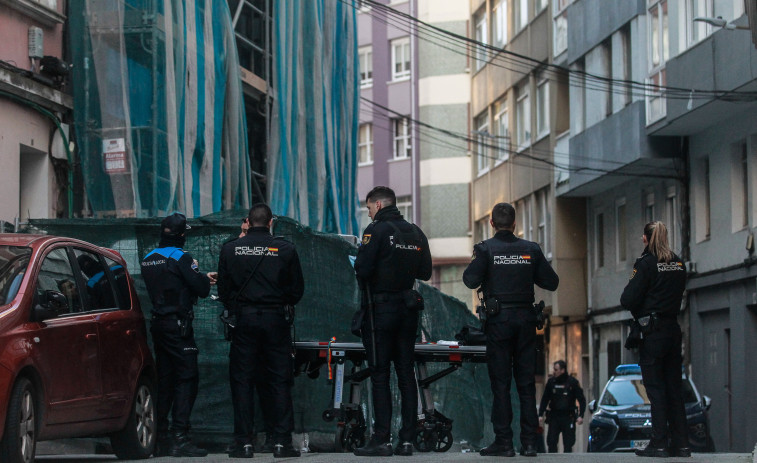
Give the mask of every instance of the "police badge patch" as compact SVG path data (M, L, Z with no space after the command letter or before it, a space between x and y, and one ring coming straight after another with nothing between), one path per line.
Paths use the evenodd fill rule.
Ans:
M370 241L371 237L371 234L364 234L362 239L362 243L363 245L367 245Z

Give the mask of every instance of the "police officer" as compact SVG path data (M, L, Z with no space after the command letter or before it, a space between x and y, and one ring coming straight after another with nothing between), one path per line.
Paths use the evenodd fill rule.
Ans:
M536 336L536 314L532 306L534 299L534 284L542 288L553 291L558 287L559 278L545 258L538 244L518 238L513 233L515 229L515 209L509 203L498 203L493 207L490 222L496 233L494 237L474 245L473 258L463 275L463 282L471 289L481 287L485 300L487 316L485 327L488 369L493 395L493 404L491 416L496 440L480 452L482 456L514 456L510 389L513 373L520 400L522 456L536 456L536 436L538 424L535 394Z
M405 456L411 456L416 429L418 396L414 370L414 347L418 325L418 311L422 308L413 289L416 279L428 280L432 273L432 262L427 239L419 227L404 220L396 205L395 192L386 186L377 186L367 194L366 203L369 214L373 222L366 227L354 266L359 286L367 296L369 292L374 302L373 310L363 320L362 337L369 361L375 419L374 424L374 434L366 445L353 451L356 456L390 456L394 453ZM402 426L399 433L399 443L394 452L390 441L392 402L389 381L392 361L396 371L401 398Z
M577 379L569 375L566 370L566 363L563 359L553 363L553 376L549 378L539 408L539 418L540 424L544 423L544 414L547 413L547 423L549 427L547 438L548 453L556 453L560 433L563 434L564 453L572 453L572 447L575 443L575 424L582 425L586 404L586 400L582 389ZM576 400L579 404L578 413L576 413Z
M645 248L640 258L636 260L630 279L622 294L620 302L623 308L630 311L635 321L641 325L642 338L639 349L642 378L650 401L652 418L652 437L647 447L635 450L637 455L651 457L689 457L691 453L688 443L686 428L686 416L682 390L682 335L677 319L686 282L686 271L682 260L669 248L667 227L661 222L655 221L645 224L642 239ZM668 449L668 433L672 439Z
M183 214L175 213L166 217L161 224L161 236L159 247L150 252L141 263L142 275L153 306L151 330L158 372L157 425L157 446L156 454L160 456L169 455L177 457L203 457L208 452L194 445L189 437L190 417L197 393L199 380L197 359L198 353L192 330L193 306L199 297L208 297L210 285L215 283L214 274L204 274L199 271L197 261L187 252L182 249L185 243L185 231L190 229ZM171 435L169 439L169 412L172 416Z
M270 398L272 429L274 440L274 457L298 457L301 453L293 447L291 434L294 428L293 406L291 392L293 383L292 352L292 341L289 322L286 317L285 306L294 306L304 294L304 280L297 251L292 243L270 234L273 218L271 208L259 202L250 209L248 217L250 227L245 235L224 245L220 255L218 271L218 286L219 296L228 310L237 316L237 323L232 335L229 369L234 416L234 430L235 446L228 454L234 458L252 458L254 418L253 389L256 385L256 377L262 376Z

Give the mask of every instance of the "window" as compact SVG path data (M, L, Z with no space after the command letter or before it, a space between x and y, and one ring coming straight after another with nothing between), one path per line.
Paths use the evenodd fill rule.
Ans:
M570 81L570 85L574 87L570 96L575 95L576 107L577 105L576 117L572 119L575 126L575 132L579 133L586 129L586 79L583 73L585 69L585 56L575 62L571 69L575 70L574 76L569 77ZM570 131L574 131L572 127Z
M536 240L544 252L545 256L550 257L548 238L548 189L542 189L536 193L537 211L537 233Z
M499 0L494 7L492 15L493 17L494 44L499 47L503 47L507 42L508 38L507 17L507 7L508 5L507 0Z
M363 47L359 49L360 82L361 88L369 87L373 84L372 73L372 47L368 46L369 47Z
M678 212L677 196L675 186L668 187L666 198L665 208L666 220L666 225L668 226L669 234L669 240L670 248L675 251L679 250L677 246L679 240L678 236L679 232L678 221Z
M605 102L605 107L604 116L609 117L613 112L613 94L618 90L613 88L612 73L612 65L613 61L612 50L612 44L610 38L600 45L600 50L603 70L602 75L610 79L606 83L607 91L602 95Z
M538 13L545 9L548 5L548 0L535 0L536 2L536 12Z
M705 158L703 162L703 192L704 196L703 200L704 226L704 235L705 239L709 239L711 234L710 213L710 166L709 159Z
M509 159L510 144L509 121L506 101L502 101L496 105L497 112L494 117L494 124L496 131L498 149L495 158L497 163L500 163Z
M607 341L607 372L614 372L616 367L621 364L621 356L622 352L621 347L621 341Z
M668 58L668 21L667 0L648 0L651 5L648 10L649 32L649 77L646 83L656 86L666 86L665 64ZM649 90L647 96L647 122L651 123L665 116L666 111L664 98L659 91Z
M491 137L488 131L488 114L485 112L477 117L475 121L476 127L476 139L477 143L476 154L476 159L477 171L479 175L489 171L490 160L488 146Z
M622 71L618 77L623 80L631 80L632 74L631 70L632 68L631 40L630 24L626 24L620 31L622 60ZM631 85L626 85L622 87L621 102L624 107L631 103Z
M522 30L528 23L528 6L529 0L515 0L516 9L515 14L516 23L515 24L515 30L518 31Z
M408 118L400 118L396 119L392 119L393 125L394 153L394 159L406 159L411 157L412 153L412 147L410 135L410 124Z
M555 57L567 50L568 42L568 29L567 8L571 2L571 0L557 0L553 2L554 7L553 26L553 54Z
M532 240L533 233L532 216L532 202L530 197L527 197L517 203L516 204L516 216L519 216L519 220L516 220L517 224L516 225L517 230L516 231L518 237L528 240Z
M688 36L688 44L691 45L697 43L708 35L713 32L713 27L706 23L692 21L698 17L714 17L712 7L712 0L687 0L686 8L687 12Z
M43 262L38 276L36 292L37 299L36 303L42 303L47 302L48 291L52 291L63 294L67 302L67 307L58 312L61 314L72 313L81 311L83 306L80 289L73 271L65 248L58 248L48 253Z
M391 41L392 57L392 80L394 81L406 79L410 77L410 68L411 64L410 51L410 42L408 38L404 38Z
M548 135L550 127L549 120L549 81L545 79L540 82L537 86L536 97L537 121L537 130L538 138Z
M475 242L479 242L488 239L492 237L492 227L490 223L490 217L488 216L475 222Z
M487 18L485 12L476 17L475 34L475 41L482 44L488 44L487 23ZM480 70L487 62L487 51L485 47L477 44L475 50L476 70Z
M656 220L655 216L654 197L654 192L645 194L644 212L644 216L645 224Z
M364 13L370 11L371 7L370 3L364 0L357 0L356 3L359 9L358 8L358 13Z
M116 308L117 304L111 284L109 272L106 271L98 255L78 249L74 249L74 253L86 290L84 293L86 310L99 310Z
M531 131L530 126L531 122L530 115L530 102L529 95L527 90L521 90L522 94L518 97L516 107L516 120L517 140L517 144L519 151L529 145L531 140Z
M626 204L625 199L621 199L616 202L616 238L617 258L618 262L625 262L627 259L627 238L626 225L627 221L626 216Z
M742 210L742 227L749 227L749 204L748 206L749 191L748 156L747 146L745 142L740 145L741 184Z
M732 202L732 231L736 232L749 226L749 172L748 153L746 141L733 144L731 148L732 152L731 157L731 180L732 190L731 194Z
M605 263L604 254L604 217L603 213L596 214L595 225L595 234L596 238L595 243L596 248L595 251L595 264L597 268L604 267Z
M371 164L373 161L373 155L372 150L373 141L372 124L368 123L360 125L359 132L358 148L359 152L359 164L363 165L366 164Z
M411 223L414 223L413 216L413 211L412 202L410 197L406 196L407 197L403 197L397 198L397 202L396 206L399 210L405 220Z

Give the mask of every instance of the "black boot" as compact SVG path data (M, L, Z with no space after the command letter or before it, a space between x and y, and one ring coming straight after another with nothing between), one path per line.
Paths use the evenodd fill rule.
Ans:
M171 449L171 436L166 432L159 432L156 439L156 445L154 453L154 456L157 457L169 456Z
M495 441L495 442L480 451L480 455L485 456L491 456L514 457L515 455L515 451L513 447L511 442L499 442Z
M644 457L668 458L670 453L664 448L655 448L651 445L647 445L644 449L638 449L634 451L637 456Z
M254 458L254 453L252 444L236 444L228 454L230 458Z
M410 442L403 442L398 444L394 451L394 455L405 456L413 456L413 444Z
M299 450L296 450L293 446L291 442L287 443L278 443L274 445L273 454L274 458L281 458L300 457L301 454Z
M687 447L681 447L676 449L675 449L670 452L670 455L676 457L687 458L691 457L691 449Z
M170 450L170 455L174 457L205 457L209 453L204 449L198 447L193 444L186 431L174 432L173 441Z
M521 452L520 452L522 456L532 457L536 457L537 455L536 447L532 444L526 444L521 448Z
M373 438L371 438L369 442L365 446L355 449L353 453L357 456L393 456L393 450L390 442L381 442Z

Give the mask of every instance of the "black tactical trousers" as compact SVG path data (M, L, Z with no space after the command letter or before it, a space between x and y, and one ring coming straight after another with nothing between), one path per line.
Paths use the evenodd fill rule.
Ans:
M561 432L563 436L564 453L571 453L576 440L576 430L575 421L571 413L567 412L552 411L550 414L549 426L547 436L548 453L558 453L558 443Z
M487 321L486 328L487 365L493 394L493 402L491 418L497 443L511 443L513 438L511 423L513 416L510 394L511 381L514 376L520 402L521 445L535 444L538 421L535 394L536 340L535 316L531 308L519 308L517 309L505 309Z
M266 421L270 421L271 431L276 443L287 444L291 442L291 434L294 428L293 408L291 390L293 383L292 356L292 345L290 328L284 319L282 310L274 309L257 309L247 307L239 311L236 328L233 333L229 356L229 370L234 418L234 438L238 445L252 444L254 436L254 390L256 386L262 399L267 400L270 408L262 407Z
M686 415L682 389L682 340L680 327L675 320L663 320L655 332L645 336L640 347L640 363L644 384L651 404L652 424L652 438L649 444L654 448L668 448L668 432L672 440L671 444L675 448L688 447L688 442L686 430Z
M197 395L199 379L197 358L198 350L191 330L187 337L181 337L177 319L153 319L151 323L151 332L155 354L158 377L158 391L156 403L157 421L157 429L160 434L168 433L169 427L168 417L171 413L171 431L176 432L187 432L190 427L190 416Z
M418 394L414 366L414 347L418 325L418 313L407 309L403 301L399 300L385 303L375 303L376 365L370 365L372 390L375 420L374 431L374 439L383 442L389 442L391 434L392 398L390 387L390 364L394 363L401 399L402 426L399 433L400 442L414 442L417 418ZM372 349L370 316L367 312L362 326L363 340L369 364L372 362Z

